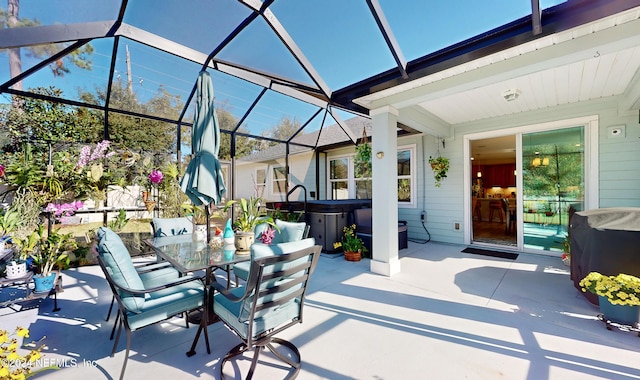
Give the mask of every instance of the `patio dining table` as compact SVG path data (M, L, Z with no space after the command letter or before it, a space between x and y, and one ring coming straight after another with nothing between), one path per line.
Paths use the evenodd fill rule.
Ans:
M168 261L180 272L184 274L201 270L205 270L205 297L203 311L198 330L187 356L192 356L196 353L195 348L201 333L204 330L207 353L210 353L210 349L207 328L212 310L212 294L209 289L215 270L222 268L228 269L232 264L250 260L250 254L237 254L234 245L229 245L218 248L214 248L202 240L194 241L191 233L182 235L158 237L144 240L160 258Z

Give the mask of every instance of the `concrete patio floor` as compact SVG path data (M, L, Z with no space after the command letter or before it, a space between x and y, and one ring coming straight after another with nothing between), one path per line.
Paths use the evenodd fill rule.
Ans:
M420 244L410 243L409 248L400 252L402 272L390 278L369 273L369 259L356 263L347 262L341 257L323 255L314 274L305 309L304 322L279 335L296 343L302 355L301 379L498 379L596 379L640 379L640 337L634 332L607 329L596 317L598 311L573 287L568 270L557 257L521 254L516 261L461 253L463 246L432 243ZM0 316L0 327L11 330L18 324L30 329L32 338L46 337L45 358L68 361L68 367L38 376L47 379L118 379L124 356L123 338L114 359L110 357L112 342L109 337L113 321L104 322L111 295L98 266L63 271L64 291L58 298L59 312L52 312L53 300L47 300L37 309ZM175 318L168 322L143 329L132 334L132 349L125 377L130 379L219 378L219 360L240 341L219 322L209 327L212 352L207 355L203 339L199 342L196 355L190 358L185 355L196 332L196 326L186 329L182 319ZM255 377L261 379L284 377L285 372L269 362L258 367Z

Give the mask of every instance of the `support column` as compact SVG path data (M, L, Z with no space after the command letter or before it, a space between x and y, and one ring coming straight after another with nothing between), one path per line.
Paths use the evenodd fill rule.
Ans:
M372 247L373 253L370 268L372 272L387 276L391 276L400 272L400 264L398 258L398 230L397 222L398 218L397 191L397 123L398 111L390 106L387 106L369 111L372 119L372 233Z

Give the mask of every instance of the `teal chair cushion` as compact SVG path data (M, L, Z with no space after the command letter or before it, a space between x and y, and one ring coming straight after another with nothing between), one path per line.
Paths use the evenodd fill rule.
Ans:
M105 227L100 227L97 234L99 241L97 247L98 252L101 256L109 273L115 282L120 286L136 290L141 290L145 289L143 282L134 266L129 253L126 247L118 235L111 230ZM126 292L120 292L121 299L126 308L138 313L143 306L145 301L144 295L136 295Z
M250 304L252 297L247 298L242 302L232 302L221 294L216 294L214 298L213 310L222 319L233 326L235 330L239 332L243 339L247 339L248 329L249 325L248 320L249 315L247 309ZM299 304L296 300L292 300L283 305L266 313L256 315L253 322L252 331L254 336L285 323L290 321L294 318L298 317L300 313ZM242 287L234 288L230 291L236 296L240 298L243 294L245 289L243 285Z
M307 225L303 222L290 222L284 221L277 219L275 222L280 229L279 236L279 241L276 242L279 243L298 241L303 239L305 230Z
M307 238L301 240L268 245L259 243L254 243L251 247L251 257L252 259L274 255L294 252L304 248L308 248L315 245L315 238ZM234 272L237 277L246 281L248 277L251 263L250 261L241 262L234 265Z
M296 241L303 239L307 225L303 222L298 223L296 222L287 222L276 218L275 223L280 231L276 230L271 244L275 244ZM260 237L263 232L267 230L269 226L265 223L257 225L254 229L255 239L256 242L260 242Z
M166 319L177 314L203 306L204 296L204 289L201 281L193 281L174 286L167 289L147 294L146 299L144 303L137 312L129 312L127 315L128 322L132 332L137 329ZM149 285L158 286L163 284L157 277L150 282L158 282L154 284L150 283Z
M183 217L176 218L153 218L152 221L154 232L154 237L171 236L185 234L189 234L193 233L193 225L190 219Z

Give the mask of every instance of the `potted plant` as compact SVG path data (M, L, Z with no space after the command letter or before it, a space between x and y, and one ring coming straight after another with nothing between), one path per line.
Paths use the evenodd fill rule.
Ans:
M442 180L447 177L447 175L450 165L449 159L441 156L433 157L430 156L429 161L434 174L435 182L435 187L440 187Z
M272 217L268 215L266 211L261 207L263 200L258 197L251 197L248 199L242 198L239 200L230 200L225 204L224 213L231 207L237 204L237 215L233 223L233 227L235 232L235 243L238 251L248 251L255 239L254 230L257 225L265 223L274 228L278 229Z
M34 276L35 288L35 292L42 292L49 291L53 288L56 276L53 271L54 267L69 263L69 252L77 248L77 243L71 234L63 234L56 230L52 230L47 236L43 225L39 225L37 229L19 243L22 255L31 257L33 260L33 265L36 269L38 274Z
M365 246L364 241L355 234L356 224L351 224L353 225L343 227L343 236L341 240L333 244L335 250L342 247L344 252L344 256L347 261L360 261L362 254L368 251Z
M186 215L190 216L193 226L193 234L194 240L199 241L206 240L207 229L207 225L206 212L204 207L194 205L189 203L185 203L181 206Z
M606 319L612 321L630 325L634 325L640 321L640 278L626 274L619 274L615 276L609 276L603 275L597 272L591 272L581 280L579 284L584 292L588 291L598 296L600 310Z

